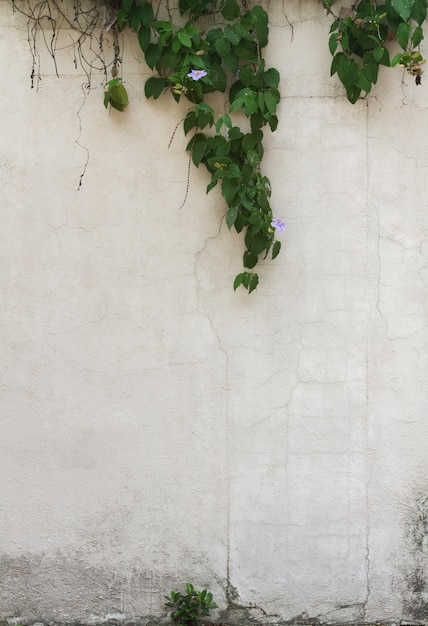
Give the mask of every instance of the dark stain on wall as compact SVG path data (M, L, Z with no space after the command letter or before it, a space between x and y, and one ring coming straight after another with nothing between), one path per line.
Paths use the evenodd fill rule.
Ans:
M157 615L157 619L164 617L164 611L158 609L162 604L162 591L169 588L171 580L157 576L155 572L146 572L141 568L119 567L115 570L91 565L85 558L84 553L71 555L46 556L42 554L33 554L16 557L0 556L0 621L9 618L16 618L21 623L30 623L34 621L72 623L78 621L98 621L119 620L120 622L143 616L149 618L151 614Z
M409 525L409 536L413 553L414 569L406 574L406 578L408 590L408 596L404 604L404 617L409 620L419 622L426 622L428 619L428 494L422 494L417 498L415 513Z

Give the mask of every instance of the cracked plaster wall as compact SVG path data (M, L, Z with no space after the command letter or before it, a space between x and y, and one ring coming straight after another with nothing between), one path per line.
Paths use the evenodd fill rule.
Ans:
M82 74L74 69L72 51L59 54L59 80L48 58L42 59L42 80L37 93L29 87L30 62L25 22L1 2L0 43L2 54L0 289L1 296L0 619L77 621L161 618L163 594L187 580L211 588L222 609L236 605L251 608L247 614L229 613L238 622L244 614L269 623L300 618L324 621L427 621L427 318L426 314L428 142L427 83L418 88L398 71L382 71L374 94L351 107L335 79L329 79L328 20L315 2L269 2L272 39L266 56L282 73L279 131L269 138L263 167L273 182L273 204L288 225L281 257L260 267L261 284L251 297L230 288L242 260L238 235L226 231L220 195L205 195L206 174L192 170L189 199L179 211L186 185L185 139L178 134L168 151L169 138L185 109L168 102L146 102L142 85L148 72L131 37L124 40L124 73L132 102L125 115L105 113L100 86L82 103ZM78 184L88 149L89 161L80 192Z

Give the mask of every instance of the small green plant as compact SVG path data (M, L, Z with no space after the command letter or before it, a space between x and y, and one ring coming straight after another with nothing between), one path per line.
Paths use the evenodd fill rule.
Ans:
M211 609L217 608L217 604L213 602L213 594L205 589L201 591L196 591L191 584L186 582L186 594L172 590L169 596L163 596L166 599L165 606L172 608L171 617L174 623L178 626L197 626L201 618L209 615Z

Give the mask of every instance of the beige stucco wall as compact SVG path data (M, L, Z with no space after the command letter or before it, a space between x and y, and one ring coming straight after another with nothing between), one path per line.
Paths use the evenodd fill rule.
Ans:
M102 75L93 74L91 92L84 98L82 71L74 69L72 48L58 54L59 80L41 44L42 78L38 89L30 90L31 63L25 21L3 0L0 5L1 91L0 378L0 619L66 622L162 618L162 596L187 581L212 590L220 607L251 607L248 614L266 623L306 617L312 621L427 621L428 485L427 350L428 81L418 87L398 70L383 70L372 96L350 106L335 78L329 78L328 20L320 5L311 0L270 1L271 42L266 56L282 73L279 131L268 137L263 167L272 181L274 209L288 224L281 256L260 266L260 285L253 295L231 290L234 277L241 270L242 240L224 224L224 204L217 190L206 196L207 174L192 168L188 201L180 210L186 187L188 160L181 130L167 149L174 127L185 114L185 104L145 100L142 84L150 74L132 37L124 36L123 76L132 102L125 114L105 111L102 101ZM222 618L243 621L246 614L237 611ZM81 189L77 189L88 156Z

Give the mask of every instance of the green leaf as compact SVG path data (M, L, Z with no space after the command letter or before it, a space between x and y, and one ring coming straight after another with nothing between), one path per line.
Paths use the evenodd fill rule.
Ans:
M239 75L239 79L242 84L246 87L250 86L254 78L254 73L252 69L249 65L244 65L240 70Z
M231 49L231 45L228 39L226 38L218 38L215 43L215 48L220 57L223 57L227 56Z
M243 134L240 128L236 126L233 126L233 127L229 129L228 136L231 141L238 140L242 138Z
M182 29L177 32L177 35L178 39L183 46L190 48L192 47L192 41L189 35L185 30Z
M261 48L265 47L267 45L268 35L268 17L266 11L259 6L255 6L251 12L251 13L255 18L255 24L257 39Z
M359 87L355 85L352 85L346 88L347 99L353 104L357 101L360 95L361 91Z
M203 102L201 102L196 105L196 109L200 111L204 111L212 114L214 111L214 110L210 104Z
M340 20L338 19L336 19L332 24L329 32L331 33L335 30L337 29L340 24Z
M242 177L245 184L248 184L252 177L254 172L254 169L247 163L246 163L242 166L241 171Z
M400 46L403 50L406 50L408 45L410 33L410 25L407 23L402 22L398 27L396 32L397 40Z
M243 263L244 267L250 269L254 268L258 261L258 256L255 254L249 251L245 251L243 257Z
M162 92L165 87L165 81L163 78L155 77L151 77L146 81L144 91L145 89L145 94L147 98L154 97L155 100L160 96Z
M255 62L257 58L257 50L252 42L253 41L248 41L243 38L234 48L235 53L241 58L244 59Z
M427 15L427 4L426 0L415 0L414 2L411 16L420 27L425 20Z
M347 56L342 52L338 52L334 57L332 61L331 68L331 77L337 72L341 81L342 80L341 76L344 76L349 69L349 60Z
M384 54L382 58L380 59L379 63L383 65L389 67L390 65L390 61L389 52L385 47L384 50Z
M133 4L129 13L128 20L129 18L129 23L132 29L136 32L137 32L141 25L142 21L142 8L138 6L135 4Z
M212 29L207 32L205 38L207 42L211 45L214 45L217 38L223 36L223 33L221 28L217 27Z
M220 115L218 120L216 123L216 132L218 133L220 130L223 124L229 129L233 128L232 127L232 121L229 115L225 114L224 115Z
M267 108L270 113L270 114L274 115L276 111L277 104L277 100L271 92L267 92L264 97Z
M258 152L254 150L249 150L246 155L247 160L249 164L252 168L256 168L257 166L260 162L260 157Z
M239 233L243 230L244 226L246 225L245 218L242 214L243 213L238 213L234 226L235 226L235 230Z
M261 113L264 114L266 113L266 105L264 97L264 92L260 91L259 91L257 96L258 102L258 106Z
M264 233L260 232L254 234L247 230L246 243L248 249L252 252L257 255L264 251L269 245L269 241L267 237Z
M358 73L359 75L356 84L359 88L367 93L371 90L372 85L370 81L364 73L362 69L361 68L357 66L358 68Z
M275 241L273 245L272 252L272 259L275 259L278 255L281 249L281 242L279 241Z
M348 53L352 52L349 43L348 29L344 29L341 31L342 37L341 42L341 46L344 51Z
M235 0L226 0L223 8L221 11L221 13L225 19L231 21L237 18L240 14L240 10L239 6Z
M206 151L207 141L206 136L201 133L197 133L194 138L192 148L192 161L197 168L201 162L204 155Z
M271 87L276 88L278 87L280 80L280 76L279 71L274 68L270 68L270 69L263 73L263 79L265 83L266 84Z
M225 177L227 178L231 178L240 179L241 177L241 173L239 167L234 163L232 163L226 168L225 173Z
M226 156L219 158L217 154L215 156L208 158L208 165L212 168L217 168L219 162L221 163L222 167L230 166L232 162L231 163L231 159ZM207 140L210 141L211 138ZM239 173L239 168L238 171Z
M146 52L150 43L151 33L150 28L146 26L142 25L141 26L138 31L138 40L141 48L143 52Z
M380 46L379 46L372 51L373 57L376 62L379 63L384 55L385 49L384 47Z
M145 53L145 60L148 66L152 69L153 69L160 59L161 57L161 52L158 47L154 44L149 44L149 45Z
M256 225L259 226L263 224L263 214L260 210L256 209L252 213L247 219L248 223L254 226ZM247 240L250 241L250 238Z
M233 26L229 24L227 24L224 29L224 35L229 41L232 45L237 45L241 39L240 35L236 32Z
M394 10L401 18L405 23L409 19L414 5L414 0L391 0L391 5Z
M210 73L210 77L214 88L216 91L225 92L227 85L227 78L225 73L223 69L220 65L216 64L212 64Z
M231 205L240 187L240 183L239 179L233 178L224 178L222 182L222 193L228 205Z
M346 88L355 84L358 79L358 69L357 65L354 60L344 55L344 57L339 65L338 70L338 74L339 78Z
M257 112L258 110L258 103L256 94L254 92L250 92L252 93L249 93L244 102L242 106L242 110L243 110L246 116L250 116Z
M245 273L239 273L235 278L233 286L235 292L239 286L243 284L244 276L245 278Z
M371 83L375 84L377 80L379 67L376 63L367 63L363 68L363 72L366 77Z
M239 57L232 51L222 59L226 67L232 74L236 74L237 71L239 67Z
M414 31L412 37L412 42L413 46L418 46L420 43L424 38L423 30L422 30L421 26L417 26Z
M220 136L219 136L214 139L217 139L216 144L215 151L217 156L222 157L226 156L229 154L231 146L230 142L225 139L224 137Z
M278 126L278 119L276 116L272 116L269 120L269 122L268 122L272 132L275 132Z
M141 18L142 23L146 26L150 26L154 19L154 16L152 4L149 2L145 1L142 5Z
M133 4L133 0L123 0L123 8L126 13L129 14L130 11Z
M152 26L156 31L160 33L167 32L171 33L172 31L172 25L170 21L166 20L158 20L152 24Z
M250 293L254 290L255 290L257 286L259 281L258 276L257 274L252 274L250 277L248 288L248 292Z
M117 12L117 23L119 32L123 30L128 16L126 11L122 8Z
M260 131L255 131L257 132L248 133L244 136L242 145L245 152L246 152L250 149L253 148L262 141L263 135L264 134Z
M194 111L190 111L187 115L184 121L183 126L185 135L187 135L189 131L197 125L196 116Z
M403 53L401 52L399 53L398 53L392 58L391 63L391 67L394 67L401 62L403 55Z
M235 207L230 207L227 212L226 217L226 223L229 229L234 225L238 214L238 208L237 206Z
M208 193L217 185L218 179L213 177L211 181L208 185L206 189L206 193Z
M329 49L331 54L334 55L338 46L338 42L337 38L338 36L336 32L335 32L333 33L332 33L329 39Z
M233 112L244 106L245 101L245 98L243 97L238 97L230 104L229 111L229 112Z

